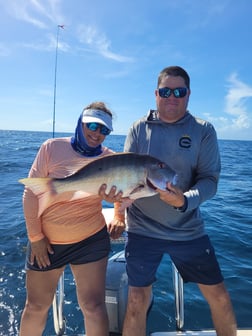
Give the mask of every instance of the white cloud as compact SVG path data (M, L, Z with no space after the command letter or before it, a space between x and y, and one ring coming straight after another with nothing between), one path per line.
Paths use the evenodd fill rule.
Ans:
M134 60L130 57L122 56L122 55L115 53L110 50L111 44L111 43L107 38L105 34L99 31L93 26L79 25L78 30L79 41L84 44L88 46L88 50L92 52L95 52L101 55L106 58L114 60L118 62L131 62Z
M213 123L217 130L217 132L220 138L229 139L251 139L252 129L252 112L250 109L252 105L248 101L252 96L252 87L241 81L236 73L232 73L227 80L228 84L228 90L226 95L224 98L225 107L224 105L224 114L217 116L211 113L204 113L205 119Z
M248 129L251 125L251 120L246 104L247 100L252 97L252 87L251 87L244 83L239 80L236 73L232 73L228 80L229 84L228 88L228 92L225 98L225 112L230 115L233 116L232 121L231 127L239 129Z
M47 41L40 42L24 43L19 43L19 46L30 49L41 51L50 51L55 50L57 41L55 36L51 34L48 34L47 37ZM63 41L63 37L58 39L58 49L64 52L68 52L71 48L70 45ZM1 54L1 46L0 48L0 56Z
M18 20L21 20L42 29L50 29L51 25L65 24L66 20L61 13L61 8L62 0L12 0L4 2L4 7L8 14ZM111 42L106 36L106 35L93 26L82 25L78 25L77 32L79 41L87 47L87 51L99 54L105 58L113 60L117 62L132 62L133 58L122 55L112 51ZM40 50L52 50L56 44L55 37L49 35L49 44L39 43L31 43L21 44L25 47ZM70 47L59 39L58 48L63 51L69 51Z
M63 22L63 18L61 14L59 9L61 2L61 0L12 0L10 1L4 1L3 5L8 14L16 19L24 21L29 23L37 27L42 29L46 29L49 23L53 23L55 24Z

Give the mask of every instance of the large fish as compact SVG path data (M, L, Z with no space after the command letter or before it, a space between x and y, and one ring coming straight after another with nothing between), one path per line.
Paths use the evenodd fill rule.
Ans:
M113 186L117 186L117 191L122 191L124 199L127 197L134 200L138 198L151 196L157 193L156 188L165 190L167 182L171 182L176 185L176 174L168 165L155 158L148 155L144 155L132 153L116 153L99 158L92 161L74 174L64 178L25 178L18 181L31 189L34 194L47 200L42 207L40 213L51 203L55 203L62 200L62 197L56 197L67 192L77 192L81 191L90 194L98 194L100 186L104 183L107 184L107 191ZM53 201L49 200L56 199Z

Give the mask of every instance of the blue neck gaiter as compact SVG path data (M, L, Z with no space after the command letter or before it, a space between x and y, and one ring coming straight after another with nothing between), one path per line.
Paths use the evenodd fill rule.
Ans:
M95 147L89 147L87 143L83 133L82 114L81 115L78 120L77 126L75 132L75 137L74 135L71 139L71 145L74 150L80 154L87 157L97 156L101 154L102 152L102 148L101 143L99 146Z

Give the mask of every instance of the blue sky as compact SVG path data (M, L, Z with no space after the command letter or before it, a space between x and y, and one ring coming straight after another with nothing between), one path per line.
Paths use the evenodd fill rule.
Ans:
M144 115L151 108L155 108L155 100L154 91L156 86L158 73L165 67L171 65L180 65L187 70L191 78L191 94L189 109L191 113L213 123L220 139L229 139L252 140L252 1L248 0L182 0L178 1L164 0L105 0L0 0L0 117L0 129L51 131L53 115L54 79L56 40L58 25L64 25L64 29L59 29L56 107L56 132L74 132L77 119L83 108L92 101L103 100L114 113L114 134L126 134L132 122Z

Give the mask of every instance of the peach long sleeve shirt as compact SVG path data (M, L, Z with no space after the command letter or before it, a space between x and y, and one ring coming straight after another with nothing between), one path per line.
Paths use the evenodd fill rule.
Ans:
M39 215L40 212L38 198L29 188L25 188L23 196L23 204L27 230L29 241L34 242L47 237L52 244L68 244L78 242L91 236L103 228L105 224L105 220L102 211L102 207L101 198L97 195L89 195L83 192L67 193L61 195L59 201L50 205ZM51 139L44 142L38 152L29 173L29 177L40 177L63 178L73 174L95 158L93 157L84 157L74 151L70 142L72 138L57 138ZM113 153L109 148L103 146L102 153L99 157Z

